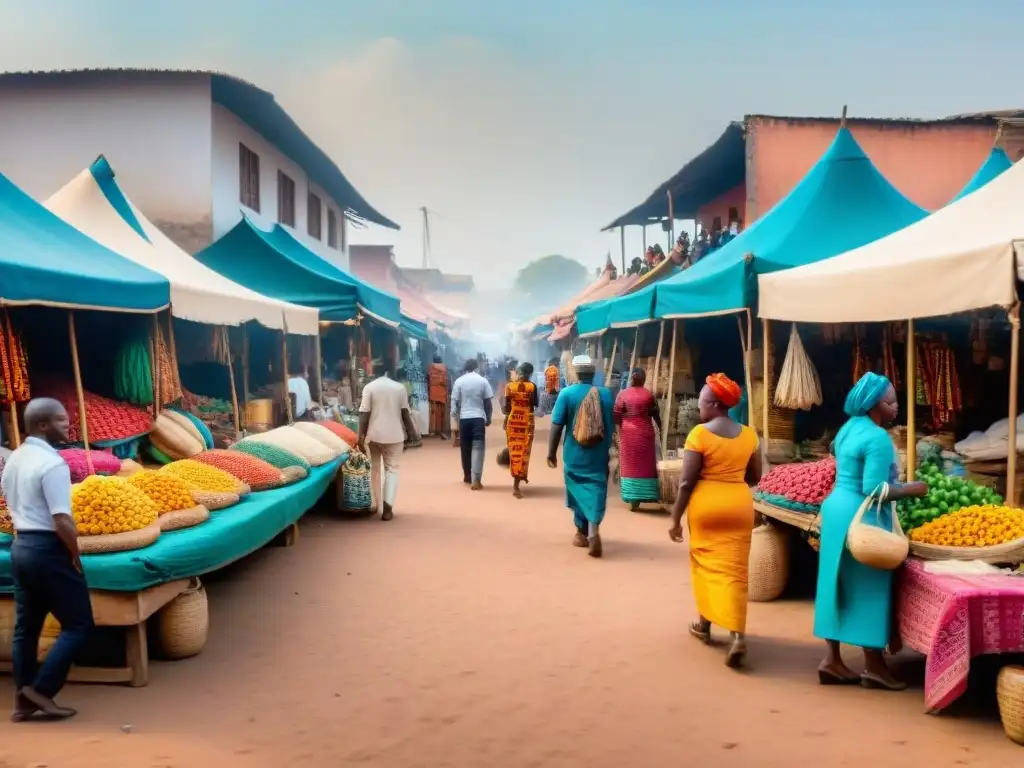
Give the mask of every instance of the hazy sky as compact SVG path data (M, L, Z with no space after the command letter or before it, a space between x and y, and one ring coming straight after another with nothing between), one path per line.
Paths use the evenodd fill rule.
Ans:
M420 205L437 212L431 223L435 267L473 274L485 287L500 284L536 256L558 252L596 267L610 250L619 262L618 234L600 233L600 228L635 204L744 114L837 115L845 102L854 116L941 116L958 112L1024 106L1018 56L1023 0L974 0L968 3L903 0L861 0L851 3L796 0L714 2L707 0L342 0L0 0L0 70L123 66L215 69L240 76L270 91L374 206L404 227L399 234L375 227L355 234L354 242L394 242L400 264L418 265L421 249ZM639 250L640 230L632 228L626 246Z

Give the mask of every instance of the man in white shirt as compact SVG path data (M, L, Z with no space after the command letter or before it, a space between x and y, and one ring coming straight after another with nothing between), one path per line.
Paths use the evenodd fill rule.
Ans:
M374 365L375 379L365 386L362 392L358 438L358 444L361 450L369 453L371 464L371 491L374 511L378 508L378 501L382 509L382 520L387 521L393 519L393 506L397 492L399 464L404 445L406 433L413 435L418 434L410 414L408 393L404 385L388 377L384 363L378 360Z
M464 482L471 485L472 490L480 490L482 486L482 474L485 451L485 429L491 424L493 391L488 381L478 373L478 361L471 358L466 361L463 375L458 378L453 386L452 397L453 413L457 413L459 418L459 435Z
M16 615L13 642L13 674L17 691L13 722L29 720L38 712L51 718L69 718L76 712L53 701L66 681L73 659L86 642L93 627L93 615L77 542L77 528L71 514L71 482L70 469L52 445L68 442L69 418L63 406L54 399L34 399L25 407L24 420L28 438L6 461L1 486L16 532L10 555L15 591ZM52 613L62 630L42 665L36 661L39 638L47 615Z
M297 420L306 415L309 410L312 403L311 391L305 375L292 373L289 377L288 384L289 395L290 394L295 396L295 410L293 417Z

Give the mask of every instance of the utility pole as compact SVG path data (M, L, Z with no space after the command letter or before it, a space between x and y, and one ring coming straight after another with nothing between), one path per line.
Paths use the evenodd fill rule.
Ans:
M422 268L425 269L429 268L431 261L431 247L428 210L425 206L420 208L423 219L422 242Z

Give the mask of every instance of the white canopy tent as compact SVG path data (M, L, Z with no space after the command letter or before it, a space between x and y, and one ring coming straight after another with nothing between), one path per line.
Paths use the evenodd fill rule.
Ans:
M201 263L175 244L144 216L122 193L106 160L101 157L45 201L46 207L82 232L124 257L166 277L170 283L171 312L174 317L206 324L235 326L253 320L268 328L300 335L314 336L319 334L318 310L266 297L232 281Z
M1024 262L1017 264L1018 249L1024 246L1024 164L1018 164L979 189L899 231L861 247L809 265L759 276L759 316L770 319L828 323L890 321L940 316L989 307L1011 308L1017 301L1015 282Z

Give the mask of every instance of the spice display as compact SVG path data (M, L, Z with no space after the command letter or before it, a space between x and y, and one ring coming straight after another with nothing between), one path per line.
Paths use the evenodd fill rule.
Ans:
M114 442L138 437L149 432L152 424L150 414L143 409L94 394L85 391L84 396L90 442L95 443ZM40 383L39 394L54 398L60 402L68 412L70 424L69 439L73 442L81 442L81 434L78 404L74 384L70 382L53 380Z
M189 486L190 490L238 494L242 487L242 483L230 474L217 468L192 459L186 459L172 462L160 468L159 472L168 473L181 479Z
M79 483L92 474L104 475L116 475L121 469L121 461L110 453L93 449L87 453L84 449L70 448L57 451L69 466L72 483Z
M927 462L920 465L916 473L916 479L927 483L929 489L926 497L903 499L896 504L899 519L904 531L910 531L964 508L982 505L1001 505L1004 499L992 490L969 480L957 477L945 477L936 463Z
M281 470L260 458L238 451L217 449L206 451L195 456L194 460L223 470L247 485L254 491L259 491L281 486L284 482Z
M358 441L357 433L344 424L330 420L326 420L317 423L322 427L329 430L343 440L349 447L354 447Z
M146 494L156 505L158 514L163 515L173 511L191 508L194 503L189 487L183 480L171 474L150 470L145 470L131 475L126 481Z
M152 365L149 352L148 344L141 340L134 340L123 345L118 352L114 365L114 393L119 400L141 406L151 405L153 401Z
M125 533L143 529L155 523L158 518L158 506L142 491L122 478L90 476L72 490L72 515L80 536Z
M787 464L779 465L764 475L755 490L755 498L773 505L797 511L816 511L835 486L836 463L834 458L830 457L815 462Z
M163 454L174 460L190 458L204 450L205 444L197 432L191 433L181 426L165 412L161 412L156 419L149 437L151 443Z
M313 438L335 453L336 455L347 454L353 446L345 441L331 430L323 426L323 422L296 422L293 426L293 428Z
M312 467L306 460L282 447L262 442L243 440L231 446L230 450L240 452L254 456L266 462L279 469L284 470L297 467L303 471L303 476L307 475Z
M318 441L291 427L279 427L268 432L247 437L242 442L263 442L279 446L299 456L305 460L312 466L320 466L329 462L338 456L336 452L328 448Z
M1024 511L996 504L985 504L964 507L955 512L946 514L911 531L910 536L911 540L918 543L957 547L983 547L1003 544L1024 538Z
M27 402L30 398L30 392L27 365L27 359L20 334L15 332L8 313L4 311L0 320L1 325L0 330L0 382L3 388L2 396L4 404L9 404L13 402Z
M782 408L807 410L822 403L822 395L819 376L802 343L795 322L791 327L790 340L775 394L775 404Z

